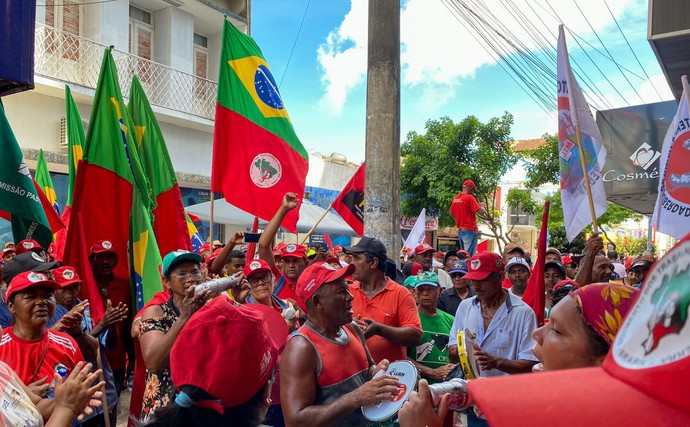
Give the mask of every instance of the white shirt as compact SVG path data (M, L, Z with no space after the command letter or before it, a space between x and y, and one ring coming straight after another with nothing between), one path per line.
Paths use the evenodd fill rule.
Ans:
M450 334L449 345L457 345L457 331L466 328L477 336L475 342L485 351L497 357L513 360L527 360L538 361L532 351L536 343L531 336L532 332L537 328L536 317L531 307L527 306L522 300L511 293L507 293L508 297L505 302L496 312L491 322L485 332L480 302L476 296L463 300L458 307ZM509 375L505 372L495 369L481 371L481 377L488 377Z

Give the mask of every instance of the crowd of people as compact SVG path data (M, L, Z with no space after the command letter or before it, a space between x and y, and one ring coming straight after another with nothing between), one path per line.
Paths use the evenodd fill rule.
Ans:
M514 243L506 245L501 254L477 251L475 215L482 210L473 199L474 184L467 180L450 210L460 222L459 249L441 252L426 243L414 248L399 270L381 240L366 235L351 247L334 246L330 252L293 243L274 244L282 219L299 204L296 195L289 192L259 238L255 259L247 259L244 233L234 233L225 245L217 240L201 247L198 253L180 250L165 255L161 270L161 290L139 312L134 314L130 284L113 275L119 259L111 241L92 242L89 263L102 300L103 318L94 323L88 299L82 300L82 281L75 269L52 259L49 251L30 239L15 244L8 242L2 252L2 287L0 307L0 426L116 425L118 412L129 412L128 425L177 426L369 426L361 407L396 398L405 390L396 376L384 374L392 361L413 362L422 380L398 414L399 426L460 425L465 419L458 413L447 414L448 396L434 409L427 386L456 378L470 379L461 365L468 360L464 335L483 378L601 366L625 317L636 300L656 259L648 254L633 254L622 261L612 249L605 253L603 240L596 232L588 239L583 254L567 254L549 247L543 260L533 260L531 250ZM536 262L544 262L545 323L539 326L533 309L522 301ZM212 278L233 276L232 288L216 296L209 290L196 292L196 286ZM487 425L488 406L477 403L464 412L469 426ZM130 408L120 408L119 397L126 386L132 389Z

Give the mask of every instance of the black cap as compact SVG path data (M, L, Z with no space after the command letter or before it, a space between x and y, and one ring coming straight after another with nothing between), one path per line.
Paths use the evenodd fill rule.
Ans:
M457 256L457 251L453 250L449 250L444 256L443 265L442 269L443 267L444 269L448 260L451 256Z
M565 268L562 263L556 260L551 260L545 263L545 270L550 267L555 267L559 269L564 276L565 278Z
M386 276L388 277L397 283L402 285L404 281L405 277L401 271L397 267L395 263L392 259L388 258L386 260Z
M371 254L383 260L387 260L387 252L386 248L380 240L371 237L363 236L361 240L353 247L348 247L344 248L344 251L350 253L361 253L366 252Z
M39 255L32 251L30 251L15 256L5 264L2 273L2 279L5 283L9 283L14 277L21 273L29 271L38 272L43 272L59 266L60 262L46 262Z

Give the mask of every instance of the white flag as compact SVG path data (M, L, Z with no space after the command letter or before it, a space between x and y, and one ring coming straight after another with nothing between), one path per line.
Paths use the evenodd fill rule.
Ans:
M425 236L425 225L426 221L425 208L423 208L414 225L408 237L405 242L404 246L413 250L424 242Z
M576 134L576 126L580 127L584 156L590 183L595 213L597 218L607 210L606 196L601 172L606 158L606 150L603 145L601 135L582 92L575 79L569 61L562 24L559 28L557 77L558 81L558 107L560 178L561 196L567 237L570 242L592 221Z
M668 130L664 139L660 164L658 195L654 211L653 222L657 231L681 239L686 233L690 232L690 119L689 104L690 88L687 81L687 77L682 75L683 92L676 114Z

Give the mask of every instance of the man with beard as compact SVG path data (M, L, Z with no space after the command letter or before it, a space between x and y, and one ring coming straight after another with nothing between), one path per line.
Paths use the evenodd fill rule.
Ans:
M419 263L423 267L423 271L432 271L434 258L433 257L436 251L433 247L426 243L423 243L415 248L414 252L415 256L415 262Z
M355 319L365 337L372 356L376 362L386 359L390 361L404 360L406 348L418 344L422 334L420 321L415 301L410 292L385 276L387 252L382 242L370 237L364 236L357 245L344 249L353 256L352 263L356 268L353 277L356 282L349 286L354 298L353 307Z
M297 292L308 308L308 320L287 343L280 362L281 399L286 425L343 426L365 427L371 424L364 418L360 408L384 400L389 400L399 391L396 377L385 375L372 379L375 372L388 367L388 360L382 361L376 368L356 324L353 324L352 297L345 279L355 271L353 264L338 270L325 263L317 262L308 267L299 278Z
M281 260L282 264L282 271L276 267L275 259L273 253L273 242L283 220L289 211L295 209L298 205L299 201L296 193L285 193L281 206L266 227L259 240L258 245L258 250L259 258L267 262L276 277L279 277L274 287L274 295L283 300L288 300L294 305L306 310L305 301L301 301L296 291L296 285L300 276L307 266L307 258L304 246L296 244L290 244L286 245L282 252Z
M584 258L579 262L580 268L574 280L582 286L592 283L608 282L611 278L614 271L614 267L608 257L602 253L603 246L603 240L599 233L594 233L586 241L584 250L585 254Z
M512 285L509 292L521 299L526 289L531 273L529 263L524 258L516 257L510 259L505 268L505 271Z
M117 306L131 304L132 299L129 281L120 280L115 277L114 270L119 261L112 243L107 240L100 240L93 244L90 251L89 259L93 275L101 295L104 305L104 309L107 309L107 301L110 300L113 306ZM112 368L115 386L119 397L123 388L126 375L127 361L128 355L133 365L134 349L130 333L132 318L129 312L126 318L112 329L114 345L112 349L105 353Z

